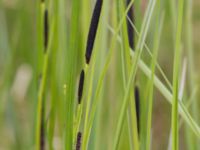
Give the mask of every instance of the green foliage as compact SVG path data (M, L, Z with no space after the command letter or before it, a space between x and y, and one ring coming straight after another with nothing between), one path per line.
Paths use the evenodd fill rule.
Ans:
M196 62L199 58L197 50L198 46L195 36L200 30L195 28L198 20L194 20L193 15L198 15L198 0L185 0L171 1L151 0L147 1L143 0L114 0L110 1L104 0L98 0L98 4L103 3L101 11L97 11L101 5L96 6L96 0L66 0L39 0L35 2L22 0L18 1L5 0L0 2L0 134L0 149L25 149L34 149L41 150L46 149L55 150L64 149L68 150L77 149L106 150L129 149L140 150L160 149L167 147L174 150L183 149L198 150L200 134L199 115L198 67ZM138 110L136 103L134 88L139 86L139 95L140 105ZM181 71L183 67L187 67L186 76L183 80L184 84L180 83ZM80 100L79 82L80 74L83 69L85 82L81 82L81 98ZM133 32L134 40L135 45L131 45L129 32ZM127 15L134 6L134 20ZM45 24L45 10L48 11L48 24ZM85 52L89 53L92 49L91 57L85 58ZM182 58L188 62L186 66L182 63ZM93 43L90 48L88 51L88 43ZM196 34L192 35L194 29ZM139 120L137 115L139 109Z

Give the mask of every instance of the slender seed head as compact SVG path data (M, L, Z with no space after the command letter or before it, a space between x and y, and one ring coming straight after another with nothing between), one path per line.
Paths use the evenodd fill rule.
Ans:
M48 44L48 34L49 30L48 19L48 11L46 8L44 15L44 46L45 52L46 52Z
M82 133L80 132L78 132L77 137L76 150L80 150L81 148L81 143Z
M82 96L84 83L84 79L85 73L84 75L84 70L82 70L80 76L79 82L78 95L78 104L82 104L81 103Z
M45 118L44 120L45 114L44 102L43 101L42 109L42 113L41 116L42 114L41 118L40 133L40 150L45 150L45 120L44 122Z
M100 18L101 11L103 0L97 0L96 3L93 13L93 15L91 21L90 27L88 35L86 50L85 56L86 58L86 63L89 64L92 53L93 48L96 35L99 22L99 18Z
M130 46L133 51L135 47L134 42L134 30L131 24L127 18L127 26L128 34L129 46ZM133 24L134 24L134 8L132 5L131 8L129 10L127 15L129 19L130 19ZM132 0L127 0L127 7L131 1Z
M137 123L138 129L138 134L140 130L139 125L140 127L140 97L139 90L138 86L135 86L135 92L134 90L135 95L135 99L136 109Z

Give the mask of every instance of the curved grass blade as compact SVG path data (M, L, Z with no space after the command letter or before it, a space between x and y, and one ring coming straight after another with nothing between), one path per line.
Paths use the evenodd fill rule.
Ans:
M159 66L158 62L156 62L156 66L159 72L160 72L164 79L167 84L172 91L172 85L168 79L160 65ZM139 33L137 29L129 17L128 20L130 23L136 34L137 35L139 36ZM147 44L145 42L144 48L145 46L146 51L147 51L151 58L153 58L153 55L149 48Z
M188 111L185 107L183 103L181 102L179 102L179 113L183 119L188 125L196 136L200 138L200 127L198 125L191 116ZM163 84L159 78L155 75L154 80L154 85L166 99L171 105L172 103L172 94L170 90ZM150 68L145 64L143 60L140 59L139 62L138 66L141 71L150 79L151 79L151 76L152 72ZM134 57L135 52L132 52L134 51L130 49L131 57ZM119 43L121 43L121 38L118 36L117 38ZM116 33L112 31L113 35L114 34Z

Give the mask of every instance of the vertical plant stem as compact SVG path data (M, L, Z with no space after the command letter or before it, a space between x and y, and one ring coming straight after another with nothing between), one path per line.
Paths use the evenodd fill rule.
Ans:
M178 150L179 145L178 126L178 102L179 84L179 69L181 53L181 36L182 28L183 10L183 0L179 0L178 9L178 18L177 27L176 36L175 49L174 62L173 79L173 95L172 112L172 125L171 123L172 129L172 150Z
M72 9L71 18L72 18L70 26L70 36L69 47L67 50L66 55L66 65L67 69L66 82L66 97L65 99L66 109L65 113L66 117L65 125L66 123L65 132L65 150L72 150L73 148L73 132L74 112L74 106L75 92L75 88L77 68L77 63L78 43L78 39L77 41L78 36L79 22L79 18L80 4L79 6L80 1L78 0L73 0L72 3Z
M42 139L44 135L42 135L43 133L42 129L43 131L44 121L43 123L44 108L43 103L44 105L44 95L46 80L46 75L47 67L48 57L45 53L44 56L44 62L42 70L42 77L41 81L39 85L38 99L37 104L37 112L36 129L36 145L36 150L41 150L42 146ZM44 35L43 33L45 29L44 30L43 25L45 21L43 20L45 15L44 16L45 9L45 5L44 1L40 1L40 4L38 18L38 27L39 33L38 33L41 41L43 41L45 40L41 38L45 36ZM43 42L39 43L40 47L38 45L38 54L39 60L43 60L40 58L42 57L41 54L42 53L45 51L44 48L46 46L42 45L42 43ZM40 70L39 68L38 70Z
M123 104L121 109L119 118L117 126L116 136L115 137L113 149L115 150L118 148L120 135L121 135L121 132L124 120L124 116L127 109L128 103L128 98L130 94L130 90L133 84L133 80L134 81L137 69L137 65L140 58L141 53L143 49L145 39L146 39L147 32L149 27L149 25L152 15L155 5L156 1L152 0L151 0L149 4L148 8L146 12L145 19L144 19L140 35L137 45L136 50L136 52L134 56L132 65L130 75L128 82L128 85L127 85L125 94L123 100ZM137 128L134 132L135 134L133 138L137 137ZM136 120L136 116L134 116L133 119L134 122L138 122ZM138 144L137 149L139 149L139 145ZM132 108L135 109L135 108L136 107Z
M155 27L156 25L156 30L154 36L153 54L153 56L151 64L151 70L152 72L150 81L149 79L148 95L149 99L147 99L148 103L148 105L147 112L148 110L147 117L147 127L146 144L146 150L151 149L151 140L152 134L151 136L152 122L153 104L153 98L154 98L153 94L154 88L153 86L155 73L156 61L158 55L159 43L160 42L162 26L163 26L164 16L160 17L160 16L158 13L156 16L156 22ZM157 5L157 11L160 12L160 0Z
M55 69L57 69L56 65L57 61L57 55L58 41L59 37L58 34L55 34L54 42L52 46L53 47L51 59L51 93L52 96L51 97L50 108L49 125L48 131L49 133L49 149L52 150L54 149L53 142L55 129L56 119L56 114L58 107L57 102L56 104L56 99L58 99L58 93L57 88L58 90L57 79L57 73L56 75L57 70ZM53 16L55 19L55 33L58 33L58 2L56 1L52 1L55 7L54 8L55 12Z
M89 65L91 60L94 44L96 39L96 35L98 30L99 22L100 19L103 2L103 0L97 0L94 8L92 16L89 30L87 40L87 42L85 54L85 61L86 59L85 69L84 69L87 75L88 64ZM88 79L89 79L88 94L86 104L85 120L84 120L83 143L82 150L87 149L87 144L89 141L87 134L88 134L87 129L88 125L88 121L91 104L92 93L93 79L94 73L95 61L93 61L91 68L91 73ZM96 58L96 51L93 57Z
M193 0L186 0L186 15L185 19L186 29L186 45L188 57L188 62L189 68L188 66L189 72L189 88L190 94L192 90L193 92L196 83L195 82L195 75L194 58L194 54L193 43L192 28L192 12L193 8L192 3L193 5ZM199 149L199 147L198 142L195 136L191 131L190 129L189 131L186 125L185 132L186 130L187 144L187 148L192 150ZM199 104L198 103L196 95L194 98L194 102L192 104L192 115L196 121L199 120L198 114L199 114L198 108Z
M122 37L123 42L121 43L123 43L121 47L121 51L122 69L123 85L123 89L125 93L125 87L127 82L128 74L129 76L130 64L130 57L129 46L130 44L132 48L133 46L133 41L131 42L129 41L134 39L133 38L132 36L129 40L128 36L129 38L127 31L127 22L124 22L121 29L120 34L123 38ZM133 145L135 145L133 141L133 130L132 128L134 124L136 124L137 123L132 123L133 117L131 116L135 115L130 113L133 113L132 109L134 106L135 105L131 105L134 100L133 97L133 92L131 92L130 101L130 106L128 111L127 112L127 119L128 125L129 131L128 129L129 135L129 141L131 149L133 149ZM124 2L123 2L119 0L115 3L117 3L117 10L118 16L118 20L119 22L122 15L123 15L124 9ZM132 6L129 10L127 15L132 12ZM129 2L128 0L127 5L129 5L130 1ZM134 33L129 33L129 35L133 34ZM129 32L131 32L130 30Z
M90 134L94 119L96 110L97 108L98 100L100 92L102 87L103 81L104 78L110 62L113 50L115 46L115 42L117 41L117 34L119 31L122 25L124 20L126 19L126 15L132 4L133 4L134 0L132 0L129 5L124 14L121 20L120 21L119 26L117 28L116 33L113 37L111 41L111 44L109 53L107 54L106 61L103 67L103 69L101 73L97 84L97 88L94 95L94 101L92 105L91 104L91 109L90 113L91 115L90 114L88 121L89 119L87 130L85 133L86 139L90 139L89 138ZM89 142L87 140L85 142ZM84 141L83 143L84 145Z
M124 92L124 94L126 90L125 87L127 83L131 68L131 59L129 48L130 47L133 49L135 49L134 40L134 34L133 29L130 25L130 23L126 21L126 22L123 23L122 28L122 39L123 41L122 58L123 69L124 81L123 79ZM136 123L134 120L134 116L138 116L136 114L138 108L135 103L134 91L133 89L130 93L130 98L129 102L130 106L127 112L128 122L129 131L130 145L133 149L137 149L137 146L133 140L135 133L134 129L133 128L139 129L139 121L138 123L139 118L136 119ZM130 17L131 21L133 21L133 4L129 10L127 15ZM121 15L124 10L124 6L123 2L119 1L118 7L120 7L119 11L122 10ZM127 5L129 5L130 1L131 0L128 0ZM138 129L138 133L139 134L139 131ZM133 88L134 90L134 85ZM134 108L135 106L135 110ZM138 137L140 136L138 135Z
M189 113L189 112L185 107L182 102L179 102L179 113L184 121L185 121L190 128L197 137L200 137L200 128L193 118L191 116ZM166 99L170 104L172 104L172 100L173 96L170 90L168 89L167 88L155 74L154 79L154 85ZM150 79L151 79L151 75L152 73L150 68L146 65L142 59L140 59L139 62L138 66L143 73ZM130 48L131 57L134 57L135 53ZM121 39L118 35L117 37L117 41L121 43ZM112 33L115 34L115 32Z

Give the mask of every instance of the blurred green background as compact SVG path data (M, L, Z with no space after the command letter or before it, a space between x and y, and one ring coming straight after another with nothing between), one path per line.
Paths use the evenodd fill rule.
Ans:
M33 149L35 130L35 123L37 100L37 93L39 78L38 67L39 69L38 46L37 17L38 9L36 0L29 1L25 0L1 0L0 3L0 150L22 150ZM103 102L103 111L99 113L101 120L98 127L99 131L94 130L92 135L99 134L98 143L101 146L97 149L109 149L113 134L113 127L115 123L120 104L113 104L113 101L119 101L122 96L121 87L118 86L120 81L119 77L114 74L119 72L117 63L113 60L108 74L106 79ZM56 86L58 105L62 105L62 102L59 102L62 96L62 90L66 62L65 57L65 52L69 30L67 27L70 22L71 1L58 0L59 6L59 14L61 19L58 24L60 31L55 31L59 33L58 39L57 61L51 60L50 63L56 65ZM171 115L171 105L164 100L156 89L153 113L153 150L167 149L169 135ZM172 81L173 44L171 16L168 0L164 0L163 4L166 10L165 15L165 19L159 53L158 61L170 81ZM193 16L192 21L195 70L195 75L194 79L197 86L200 82L199 74L200 56L200 0L194 0L193 5ZM80 49L80 55L83 56L86 38L87 30L83 30L89 28L89 21L91 16L94 0L88 1L89 5L85 14L80 14L80 37L77 37ZM54 142L58 150L61 143L59 129L56 128ZM185 138L183 131L185 128L181 128L180 138L181 144L181 149L186 149ZM49 90L46 95L47 103L47 107L51 101L48 101L51 96L51 79L49 79L48 86ZM53 3L48 2L48 6L50 10L50 21L56 10ZM111 1L108 6L107 18L108 22L114 20L108 14L111 14L113 7ZM123 138L121 146L121 149L128 149L127 138ZM147 43L151 48L151 35L153 31L153 25L147 39ZM138 83L141 87L144 82L142 72ZM80 70L83 57L79 60L77 70ZM187 51L184 46L183 57L187 57ZM101 23L102 32L105 31L105 24ZM189 95L193 91L187 90L185 95ZM102 61L98 61L97 65L101 66ZM58 112L58 121L62 118ZM96 67L96 74L98 74L99 69ZM146 92L141 90L141 96ZM91 141L91 145L97 144ZM140 28L140 23L137 24L138 28ZM48 119L48 108L46 117ZM143 14L142 8L140 13ZM49 74L52 73L50 68ZM84 12L84 8L80 11ZM105 35L109 33L101 33ZM187 39L183 38L183 42ZM98 41L102 40L99 37ZM185 29L183 33L185 36ZM144 55L143 57L149 57ZM198 92L198 98L200 93ZM59 127L59 121L57 127ZM141 20L142 18L137 19Z

